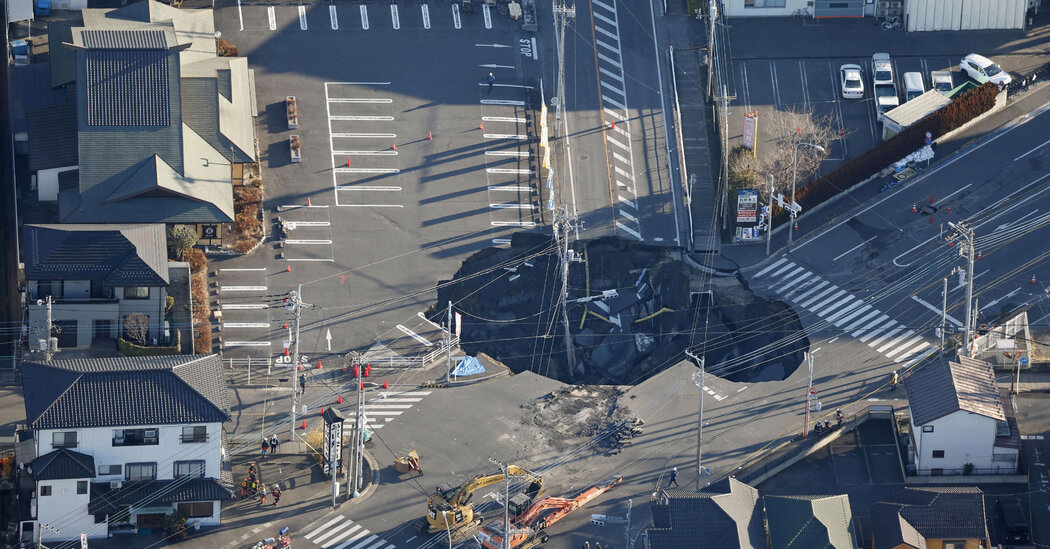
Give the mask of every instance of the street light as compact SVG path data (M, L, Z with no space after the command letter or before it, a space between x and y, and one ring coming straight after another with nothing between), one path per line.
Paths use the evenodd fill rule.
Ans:
M795 193L797 173L797 151L800 146L804 145L815 148L821 152L825 152L825 148L822 146L806 142L798 142L793 149L793 169L792 188L791 201L792 205L791 212L791 227L789 227L789 243L793 243L793 237L796 213L796 206Z

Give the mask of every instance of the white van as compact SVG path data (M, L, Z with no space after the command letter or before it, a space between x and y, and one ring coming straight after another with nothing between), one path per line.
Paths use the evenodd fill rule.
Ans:
M903 74L903 83L905 91L905 102L909 101L921 95L926 91L924 87L923 79L921 73L917 72L908 72Z

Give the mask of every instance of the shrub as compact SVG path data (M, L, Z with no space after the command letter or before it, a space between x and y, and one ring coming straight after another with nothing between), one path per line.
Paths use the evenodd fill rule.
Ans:
M174 305L175 300L173 296L170 295L166 296L165 311L165 316L170 315L172 309Z
M196 330L196 334L194 340L194 352L198 354L210 354L212 351L212 332L210 324L204 323L203 325L199 325Z
M180 512L175 512L164 517L163 526L164 530L167 535L167 539L178 540L182 540L186 539L188 535L187 528L187 518L185 514Z
M169 259L180 261L184 261L185 252L195 246L198 240L198 235L194 227L186 225L175 225L168 229L167 234L167 242Z
M125 316L123 323L124 338L135 344L143 346L147 344L150 324L149 317L139 311Z
M181 353L181 335L179 331L175 329L173 345L165 346L150 347L137 345L122 338L117 339L117 349L120 354L126 356L161 356L176 355Z
M221 57L237 57L239 54L237 47L227 40L219 38L216 41L217 54Z
M230 248L240 253L246 253L252 250L263 237L261 215L263 192L260 184L256 184L259 180L253 180L252 184L238 187L234 191L234 198L235 218L232 231L232 237L234 241Z
M190 264L191 273L195 274L199 273L203 273L206 268L206 257L203 250L195 248L186 251L185 260Z

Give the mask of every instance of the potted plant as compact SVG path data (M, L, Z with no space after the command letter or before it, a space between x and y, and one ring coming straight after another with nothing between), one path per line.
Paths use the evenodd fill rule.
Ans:
M297 102L295 96L286 96L286 105L288 129L298 129L299 125L299 120L297 108Z
M289 142L291 154L291 162L295 163L299 163L302 159L301 154L301 150L300 135L293 135L289 137Z

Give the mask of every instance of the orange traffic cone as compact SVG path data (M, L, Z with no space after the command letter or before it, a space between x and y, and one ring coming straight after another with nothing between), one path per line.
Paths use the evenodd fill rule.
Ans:
M309 196L307 199L307 205L308 207L312 206L311 200Z
M391 148L391 150L397 150L396 143L392 143Z
M322 369L322 364L320 359L318 359L316 368L318 369Z
M305 430L306 428L306 423L304 419L301 424L301 425L300 429Z
M1031 284L1036 284L1037 282L1036 277L1037 276L1033 275L1031 280Z
M917 204L913 203L913 205L911 209L912 213L917 213Z
M610 130L615 130L616 128L615 122L614 120L610 122Z
M290 272L292 271L290 266L286 266L286 268L285 272Z
M346 167L351 167L351 159L349 158L347 158L346 163Z
M385 389L388 388L388 384L387 380L384 380L382 387Z
M323 406L320 408L319 415L323 415L324 413L324 408Z
M981 260L983 257L981 252L979 251L978 250L977 256L977 260Z
M365 389L365 384L366 383L362 382L360 384L360 389L363 390Z
M287 330L289 327L288 323L286 323L288 322L284 323L283 328Z
M427 140L432 140L432 132L428 131L428 135Z
M934 223L934 216L931 215L929 219L929 223Z
M932 194L930 198L930 202L932 205L935 201L935 196L933 195Z
M483 123L479 123L478 127L476 128L479 130L484 130L484 128Z
M340 404L342 404L342 398L340 394L337 399L337 403Z

